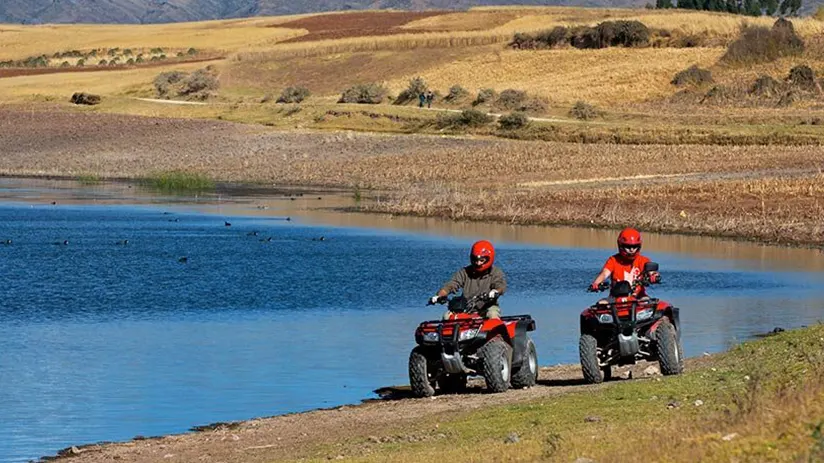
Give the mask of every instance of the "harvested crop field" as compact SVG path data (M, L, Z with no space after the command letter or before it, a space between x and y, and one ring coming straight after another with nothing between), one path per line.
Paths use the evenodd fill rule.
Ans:
M53 67L31 68L0 68L0 78L54 74L90 72L126 71L131 70L172 66L217 61L224 59L222 56L195 59L160 61L148 62L143 64L133 65L124 65L104 66L92 65L81 67Z
M426 32L400 28L410 22L448 13L439 11L429 11L425 12L376 12L354 13L338 13L318 15L278 24L277 28L307 29L309 34L290 39L280 43L300 42L371 36L381 36L405 33Z

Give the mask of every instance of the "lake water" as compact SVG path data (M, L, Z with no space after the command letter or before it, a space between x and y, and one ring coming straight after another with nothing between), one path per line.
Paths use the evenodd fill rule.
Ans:
M464 262L473 239L492 236L498 248L498 263L507 273L510 289L500 302L505 314L531 313L539 325L534 335L541 365L577 362L578 314L594 297L583 290L612 251L614 232L543 230L542 234L567 233L575 239L553 244L518 237L531 227L513 228L503 235L500 227L475 224L456 232L443 222L415 221L415 227L341 226L353 217L313 210L307 196L295 201L278 198L264 207L265 198L211 198L192 200L153 197L117 187L103 190L75 185L57 189L5 180L0 185L0 240L0 263L4 303L0 311L0 462L27 461L72 445L183 432L192 426L328 407L370 398L377 387L407 383L406 363L417 322L438 317L443 309L424 306L427 299ZM660 263L665 281L654 293L681 306L684 346L688 356L720 351L759 332L811 324L824 318L824 275L819 251L779 249L716 241L709 247L698 238L678 238L678 245L650 234L644 252ZM582 246L578 240L584 236L598 236ZM704 252L714 246L736 250ZM736 256L716 260L711 255Z

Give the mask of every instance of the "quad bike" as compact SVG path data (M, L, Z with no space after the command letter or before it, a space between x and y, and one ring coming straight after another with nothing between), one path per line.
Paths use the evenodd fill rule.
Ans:
M680 336L681 329L678 308L656 298L637 297L639 287L659 283L661 278L651 281L650 275L658 270L658 264L650 262L645 265L640 278L632 284L625 281L615 283L611 288L609 298L602 300L583 311L580 318L579 354L584 378L589 383L598 383L611 378L612 366L634 364L639 360L658 361L662 375L675 375L684 372L684 362ZM602 291L609 287L609 283L602 283L597 290Z
M509 387L520 388L533 386L537 383L538 367L536 347L526 332L535 330L536 324L530 315L505 316L499 319L483 319L474 308L477 304L489 301L488 295L484 294L467 300L460 295L447 300L451 314L448 320L423 321L415 331L416 346L409 356L409 373L411 389L416 397L429 397L434 395L436 386L442 393L457 393L466 390L468 376L473 375L483 376L488 391L496 393L506 391Z

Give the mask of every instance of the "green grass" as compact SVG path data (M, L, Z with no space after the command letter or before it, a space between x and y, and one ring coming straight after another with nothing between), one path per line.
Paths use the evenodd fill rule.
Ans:
M82 174L77 177L77 181L82 185L95 185L100 184L102 180L100 176L92 173Z
M195 173L178 171L169 171L156 173L145 180L145 184L151 188L166 192L186 192L212 190L215 186L213 181L209 178L203 175Z
M744 344L716 357L699 360L682 376L616 382L593 391L564 394L522 404L502 406L428 419L411 429L391 430L384 436L356 439L333 446L317 448L316 462L342 454L349 461L379 462L456 461L573 461L582 457L599 461L638 461L638 455L644 455L644 461L694 462L701 461L824 461L824 326L819 325ZM513 433L519 437L516 443L505 442Z

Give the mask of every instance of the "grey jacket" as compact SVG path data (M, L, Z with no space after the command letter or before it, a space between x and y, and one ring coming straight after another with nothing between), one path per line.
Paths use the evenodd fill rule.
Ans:
M493 289L502 294L506 291L507 286L505 276L502 270L498 267L493 265L491 269L481 274L475 273L470 266L462 268L455 273L449 281L445 283L441 289L447 293L454 293L461 289L465 298L470 299L480 294L487 293ZM485 306L496 305L495 301L490 301L485 304L482 304L475 308L480 310L486 308Z

